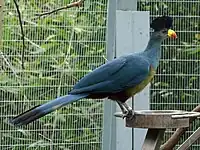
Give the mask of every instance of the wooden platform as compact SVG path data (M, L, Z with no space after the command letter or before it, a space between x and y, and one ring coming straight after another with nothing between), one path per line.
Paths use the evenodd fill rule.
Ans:
M189 127L189 118L192 117L199 117L200 113L194 112L190 112L175 110L145 110L141 111L135 111L133 116L129 118L126 118L126 127L135 128L148 128L147 134L143 145L142 150L159 150L164 134L165 130L168 128L176 128ZM116 118L117 117L122 117L122 113L115 113Z

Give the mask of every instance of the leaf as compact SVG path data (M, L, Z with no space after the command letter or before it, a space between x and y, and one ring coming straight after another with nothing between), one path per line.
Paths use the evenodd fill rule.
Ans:
M75 27L74 30L76 33L80 33L84 30L81 28Z
M36 142L32 143L28 146L29 148L34 147L38 147L39 146L45 147L45 141L43 140L39 140ZM42 145L43 145L44 146L42 146Z
M37 54L45 52L45 49L40 46L29 39L25 37L25 40L29 42L32 46L37 48L37 50L33 52L29 52L32 54Z
M55 35L50 35L46 38L46 42L50 40L55 37L57 36Z
M163 94L160 95L163 97L168 97L169 95L173 95L173 92L167 92Z
M20 129L16 130L22 133L26 136L30 135L28 132L22 129Z
M200 40L200 34L195 34L195 38L198 40Z
M20 90L20 88L15 87L17 88L6 86L8 87L1 87L0 90L14 94L18 94L18 93Z
M183 44L185 46L190 47L192 45L187 42L181 42L181 44Z
M162 82L158 82L154 84L155 87L159 86L164 87L168 87L169 85L169 83Z

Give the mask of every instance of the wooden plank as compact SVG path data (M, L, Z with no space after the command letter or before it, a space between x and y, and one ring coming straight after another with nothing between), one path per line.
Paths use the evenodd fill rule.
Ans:
M146 137L144 143L142 147L142 150L159 150L161 145L161 141L162 142L165 130L166 129L148 129Z
M136 111L134 112L134 116L130 119L126 118L126 125L127 127L136 128L172 128L189 127L189 118L176 119L172 119L172 115L177 114L181 114L181 111L167 110L144 110L142 111Z
M185 141L181 146L178 146L180 147L176 150L188 150L192 145L192 144L200 138L200 127Z

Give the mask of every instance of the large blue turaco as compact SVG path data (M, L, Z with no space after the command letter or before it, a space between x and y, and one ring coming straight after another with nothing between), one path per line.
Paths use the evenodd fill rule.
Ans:
M154 31L151 36L146 48L143 52L135 53L117 58L102 65L86 75L79 81L67 95L57 98L39 106L37 106L11 119L10 118L10 123L18 126L27 124L52 112L58 109L71 103L79 100L83 98L90 98L94 99L105 98L116 101L120 107L123 113L124 117L129 117L132 113L132 108L125 103L129 98L144 89L144 88L153 78L155 73L158 66L161 55L161 45L162 41L168 37L173 38L177 37L176 33L171 29L172 25L172 18L168 16L162 16L153 20L150 26Z

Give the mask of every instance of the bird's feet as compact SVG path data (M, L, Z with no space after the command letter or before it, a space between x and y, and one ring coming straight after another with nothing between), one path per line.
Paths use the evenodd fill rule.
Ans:
M123 120L125 118L131 119L129 120L133 119L134 115L134 111L133 110L129 110L125 112L124 112L122 116Z
M116 101L118 104L122 112L122 116L120 116L124 119L125 118L131 119L129 120L133 119L134 115L134 112L131 107L124 102L123 104L121 101L116 100Z

